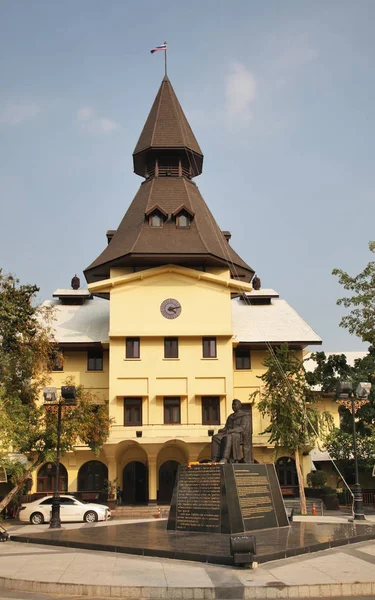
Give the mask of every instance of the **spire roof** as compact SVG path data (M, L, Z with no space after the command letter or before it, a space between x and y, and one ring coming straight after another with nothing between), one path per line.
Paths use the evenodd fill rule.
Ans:
M169 79L166 75L163 79L147 119L133 153L134 165L134 169L137 174L144 175L143 169L145 162L144 154L154 150L161 150L165 151L176 150L181 150L189 155L189 159L193 164L194 176L202 172L203 154L180 104Z
M194 267L215 266L223 266L230 269L234 278L239 277L244 281L250 281L254 272L231 247L216 222L194 182L184 178L176 178L160 177L144 182L137 193L109 244L100 255L85 271L86 278L89 283L108 278L111 267L130 266L154 266L171 263ZM176 220L172 217L183 204L193 216L188 228L176 228ZM168 216L162 227L150 227L148 216L152 207L160 207Z
M230 270L232 277L249 282L255 273L230 246L228 232L222 232L192 179L201 172L203 155L168 78L164 78L133 154L135 171L146 178L130 205L117 230L108 236L108 245L98 257L85 271L86 280L90 283L109 278L111 267L127 267L142 269L169 264L174 264L203 270L207 267L222 267Z

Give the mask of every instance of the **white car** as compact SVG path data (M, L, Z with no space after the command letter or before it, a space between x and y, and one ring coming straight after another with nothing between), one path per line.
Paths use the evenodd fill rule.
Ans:
M108 506L92 503L86 503L72 496L66 495L60 495L60 518L62 522L77 521L83 521L89 523L93 523L97 521L104 521L111 518L111 512ZM19 510L19 520L23 522L30 522L33 524L40 524L50 522L51 515L53 496L44 496L32 502L22 504Z

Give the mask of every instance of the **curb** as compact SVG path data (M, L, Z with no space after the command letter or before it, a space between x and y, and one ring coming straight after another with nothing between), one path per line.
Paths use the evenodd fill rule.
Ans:
M275 582L269 585L260 586L226 587L203 587L199 588L185 587L159 587L94 585L70 583L47 582L28 580L22 580L0 577L0 589L7 590L51 594L58 594L68 596L95 596L111 598L124 598L142 600L239 600L255 599L300 598L342 597L375 596L375 582L363 583L364 582L306 585L294 585L290 586Z

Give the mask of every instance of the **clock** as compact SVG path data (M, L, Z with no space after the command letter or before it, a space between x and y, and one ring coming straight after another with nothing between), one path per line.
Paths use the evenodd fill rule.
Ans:
M165 318L170 319L174 319L178 317L181 313L182 307L181 309L181 305L177 300L172 298L168 298L161 303L160 309L161 313Z

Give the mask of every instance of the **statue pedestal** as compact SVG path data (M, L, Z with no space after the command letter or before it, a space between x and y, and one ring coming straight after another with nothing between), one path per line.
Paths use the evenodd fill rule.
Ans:
M289 526L288 520L275 469L273 464L238 464L204 464L179 467L171 503L167 527L168 530L220 533L238 533L255 530Z

